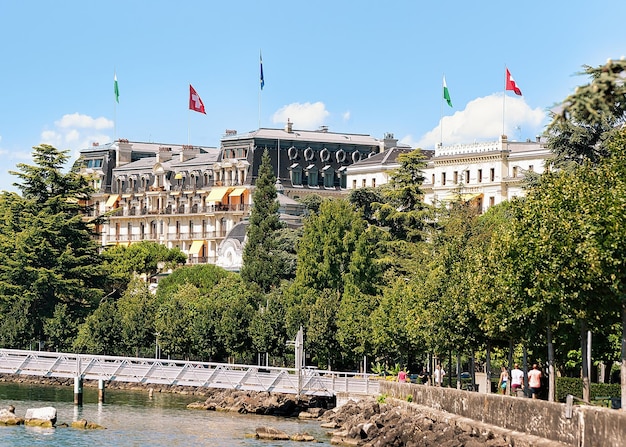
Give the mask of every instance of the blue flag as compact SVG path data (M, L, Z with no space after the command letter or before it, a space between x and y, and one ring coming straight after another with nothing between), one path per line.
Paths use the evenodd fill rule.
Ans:
M263 90L264 84L263 65L261 52L260 54L260 86L261 90Z

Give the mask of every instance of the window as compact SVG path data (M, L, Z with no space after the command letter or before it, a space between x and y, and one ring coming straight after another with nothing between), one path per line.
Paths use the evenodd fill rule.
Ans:
M435 182L435 174L432 174L431 184L432 183L434 186Z
M324 170L324 175L323 173L324 179L324 187L329 188L335 187L334 186L334 170L330 168Z
M355 178L352 183L352 189L357 189L357 181Z
M491 168L490 171L490 181L493 182L495 181L495 168Z
M296 164L290 168L291 181L292 185L302 185L302 168Z
M465 183L468 184L470 183L470 171L468 170L466 170L464 174L465 174Z
M494 196L490 196L489 199L489 206L491 207L495 205L495 198Z
M514 165L512 175L514 178L518 176L518 168L519 167L515 166Z
M366 178L362 179L362 186L364 189L367 185L366 184L366 179L364 179Z
M528 170L528 171L533 172L534 172L534 165L529 165Z
M375 188L376 186L376 178L372 178L372 188Z
M311 166L307 168L307 172L308 180L307 185L310 187L317 187L318 185L318 172L317 168L312 165Z
M346 189L347 187L347 176L344 170L340 175L340 186L342 189Z
M446 174L444 171L441 175L441 184L445 186L446 184Z
M477 175L477 179L478 183L481 183L482 181L482 169L478 169Z
M453 176L453 182L454 184L458 184L458 171L454 171Z
M87 168L98 168L102 167L103 160L101 159L89 159L91 160L87 160Z

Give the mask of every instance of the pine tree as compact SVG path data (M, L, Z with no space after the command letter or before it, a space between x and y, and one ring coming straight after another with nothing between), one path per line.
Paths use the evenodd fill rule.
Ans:
M5 194L0 201L0 342L5 346L18 347L29 346L32 341L45 339L44 327L54 327L45 324L62 305L67 318L80 321L100 298L102 294L102 274L98 249L88 224L83 220L84 210L83 205L91 192L85 180L76 173L63 173L62 169L69 158L66 151L60 151L49 145L41 145L34 148L34 165L17 164L19 171L13 172L22 182L15 184L23 195Z
M246 283L256 283L262 291L267 292L279 284L284 270L284 262L283 257L277 255L277 231L282 227L278 213L279 205L277 201L277 193L275 185L276 178L273 173L268 151L266 150L263 155L253 195L253 205L247 230L247 239L243 253L243 265L240 273Z

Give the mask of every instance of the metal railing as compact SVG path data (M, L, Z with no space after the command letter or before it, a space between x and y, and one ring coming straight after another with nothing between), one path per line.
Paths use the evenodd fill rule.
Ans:
M324 396L332 396L338 393L371 394L379 393L379 381L370 379L371 375L345 372L288 368L266 367L261 366L173 360L62 353L5 349L0 349L0 373L22 375L64 378L75 378L148 384L159 384L230 389Z

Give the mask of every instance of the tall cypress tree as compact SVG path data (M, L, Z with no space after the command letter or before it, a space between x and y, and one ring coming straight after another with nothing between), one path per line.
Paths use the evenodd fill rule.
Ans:
M282 256L278 256L277 231L283 226L279 219L277 195L275 184L276 178L273 172L268 151L264 150L258 176L253 194L253 204L247 231L247 240L243 253L243 265L241 271L241 275L245 282L257 284L264 292L268 292L271 288L279 284L284 269Z

